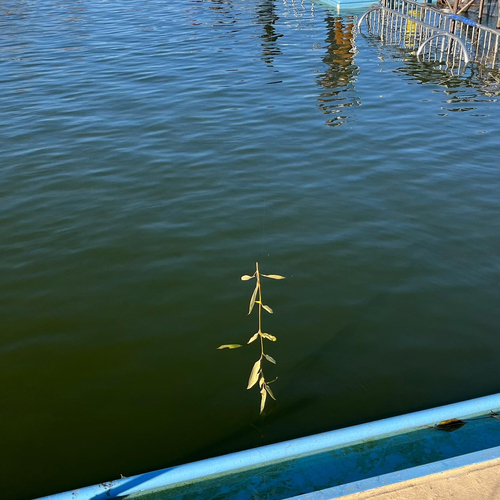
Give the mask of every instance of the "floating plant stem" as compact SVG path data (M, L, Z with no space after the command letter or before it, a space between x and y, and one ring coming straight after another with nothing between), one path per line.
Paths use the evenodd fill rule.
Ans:
M275 343L276 337L268 333L262 331L262 311L265 310L268 314L273 314L273 310L267 305L263 304L261 278L263 277L278 280L285 279L280 275L268 275L260 273L258 262L257 262L255 271L253 275L243 275L240 280L245 281L256 279L256 285L253 291L250 301L248 314L249 316L252 312L256 303L258 307L258 331L248 340L247 344L250 344L259 338L260 344L260 357L253 365L248 382L247 389L251 388L258 383L261 396L260 414L264 409L268 394L272 399L276 399L272 391L269 386L273 381L267 382L264 375L263 366L263 361L266 360L271 363L276 364L275 358L265 353L264 346L264 339ZM241 344L225 344L218 347L218 349L222 349L226 348L231 349L241 347Z

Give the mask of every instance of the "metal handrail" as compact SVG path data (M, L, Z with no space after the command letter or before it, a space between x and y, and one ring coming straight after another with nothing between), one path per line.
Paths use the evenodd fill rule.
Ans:
M467 49L465 45L459 38L449 33L443 32L442 33L438 33L431 36L424 41L419 47L416 53L417 57L421 56L422 53L425 46L434 39L444 35L449 37L455 40L459 44L462 49L464 56L464 63L467 64L470 62L470 57L468 53Z
M500 69L500 31L483 26L470 19L438 9L428 4L410 0L379 0L379 4L370 8L358 21L358 28L360 32L364 20L370 28L369 19L373 22L382 38L390 39L390 43L403 43L403 47L415 50L418 56L427 55L428 59L441 60L445 59L456 70L472 61L490 69ZM441 42L436 41L441 38Z
M420 56L425 46L433 39L444 36L454 40L461 48L463 55L464 63L467 64L470 62L470 56L466 46L462 40L457 36L447 31L435 27L430 24L421 21L413 16L405 14L401 12L397 12L397 16L398 16L412 23L418 24L419 26L435 33L425 39L419 46L416 55ZM368 9L368 11L362 15L358 22L358 31L361 32L362 24L371 12L378 10L387 11L394 15L394 11L380 4L378 5L374 5Z

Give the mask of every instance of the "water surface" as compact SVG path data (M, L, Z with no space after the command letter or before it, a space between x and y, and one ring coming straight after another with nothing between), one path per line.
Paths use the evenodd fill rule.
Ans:
M357 13L337 14L318 3L270 0L72 1L6 0L0 6L0 138L0 425L2 498L22 500L202 458L497 392L497 369L500 350L500 172L498 168L500 109L495 89L482 83L473 72L461 79L449 77L375 41L352 33ZM265 329L279 338L268 350L279 364L265 369L278 400L260 418L258 391L245 391L250 368L259 355L257 345L229 352L214 349L222 343L244 343L256 330L256 317L246 315L252 284L240 282L239 275L252 273L257 260L264 272L286 275L287 280L265 283L266 300L276 313L264 317Z

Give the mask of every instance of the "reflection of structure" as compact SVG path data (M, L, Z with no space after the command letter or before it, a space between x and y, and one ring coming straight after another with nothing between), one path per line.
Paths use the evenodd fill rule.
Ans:
M276 31L274 24L280 19L275 12L275 0L263 0L260 4L257 11L257 21L264 26L264 34L261 36L262 40L263 54L262 58L266 64L272 66L273 60L275 55L280 55L281 51L276 42L283 35Z
M211 0L212 4L213 5L209 5L209 9L216 12L215 20L218 25L227 25L228 23L233 24L237 23L233 16L232 11L233 7L232 0Z
M314 2L307 2L307 9L305 0L282 0L284 8L284 17L288 18L292 18L298 19L302 17L307 11L309 8L311 18L314 18L314 12L315 6Z
M203 17L206 6L213 13L213 17L210 18L210 24L215 27L218 26L224 26L237 23L233 13L233 5L232 0L210 0L211 3L201 5L201 2L196 3L194 2L185 9L189 16L190 24L194 26L200 26L204 24Z
M339 114L346 108L360 103L357 98L344 96L343 93L354 90L353 85L358 68L354 63L355 46L353 29L354 21L349 18L335 17L327 13L326 21L328 32L327 41L327 53L323 59L324 63L328 65L327 71L318 78L318 84L325 89L318 100L320 109L326 114L336 114L327 121L327 125L340 125L345 122L347 116Z
M387 53L402 64L393 72L408 76L412 80L425 84L433 84L442 88L445 95L450 96L446 100L444 109L452 111L470 111L479 99L483 100L484 96L496 98L500 95L500 75L495 71L490 70L484 66L480 66L474 67L470 75L459 78L451 74L443 72L443 70L431 64L423 64L416 58L409 58L401 59L401 53L395 49ZM462 93L460 89L469 89Z

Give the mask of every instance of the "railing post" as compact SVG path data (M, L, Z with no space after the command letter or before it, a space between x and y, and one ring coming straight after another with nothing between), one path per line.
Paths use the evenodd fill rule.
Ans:
M361 33L361 24L366 20L368 31L372 31L368 22L376 17L377 25L376 30L383 43L396 43L408 49L411 45L421 55L433 52L435 57L438 52L441 61L451 62L453 71L457 68L461 70L463 66L474 60L481 64L491 63L492 70L499 67L500 63L497 59L500 49L500 36L499 32L480 24L484 10L484 0L479 0L479 22L475 22L460 16L457 12L460 8L460 3L464 4L464 9L469 6L472 0L449 0L451 13L445 13L423 3L412 0L379 0L379 4L373 6L359 19L358 26ZM500 13L500 0L497 0Z
M480 0L479 10L478 17L478 24L481 24L482 20L484 5L484 0ZM500 2L500 0L498 1ZM500 3L498 4L500 5Z

